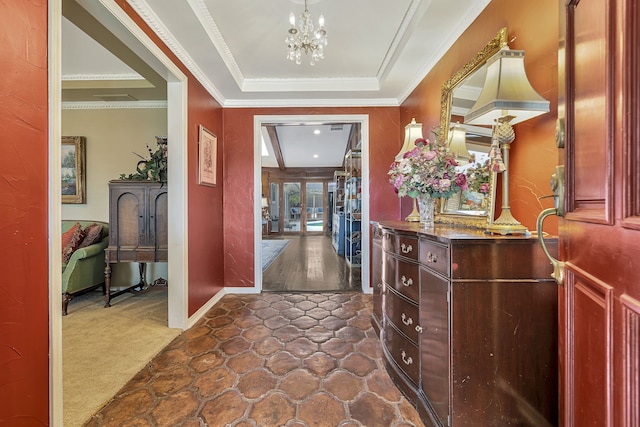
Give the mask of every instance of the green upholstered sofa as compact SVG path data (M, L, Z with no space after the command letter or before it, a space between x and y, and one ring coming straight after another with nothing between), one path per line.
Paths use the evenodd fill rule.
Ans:
M63 220L61 230L63 233L70 229L75 223L79 223L83 228L89 225L96 223L102 225L102 239L97 243L75 250L67 262L62 264L62 315L66 315L68 304L74 296L96 288L102 285L103 293L105 290L104 281L105 259L104 249L108 246L109 224L105 222L97 221L69 220Z

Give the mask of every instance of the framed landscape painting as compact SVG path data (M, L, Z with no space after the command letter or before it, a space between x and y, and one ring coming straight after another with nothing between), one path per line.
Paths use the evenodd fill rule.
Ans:
M63 136L61 147L61 187L62 203L71 204L82 204L86 203L85 185L86 181L85 172L85 138L80 136Z
M203 185L216 186L216 170L217 148L217 137L201 125L200 124L199 131L199 184Z

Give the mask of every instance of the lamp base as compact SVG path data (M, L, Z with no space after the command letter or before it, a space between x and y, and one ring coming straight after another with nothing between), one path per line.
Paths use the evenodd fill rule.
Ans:
M527 228L514 218L511 213L509 207L503 207L501 214L498 218L487 227L486 232L491 233L504 235L517 234L521 234L526 235L530 234Z
M417 209L417 203L416 198L412 198L413 202L413 209L411 213L405 218L405 221L410 222L420 222L420 215L418 210Z

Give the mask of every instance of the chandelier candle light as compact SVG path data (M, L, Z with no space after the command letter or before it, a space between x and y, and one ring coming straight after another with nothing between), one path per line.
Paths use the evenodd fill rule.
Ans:
M288 51L287 58L297 64L301 64L302 53L311 54L310 65L315 65L319 60L324 59L324 48L327 44L327 34L324 25L324 18L321 14L318 21L318 28L315 30L311 15L307 7L307 0L304 1L304 10L300 16L296 27L296 22L295 15L291 11L289 18L290 27L288 31L288 35L285 41L287 43Z

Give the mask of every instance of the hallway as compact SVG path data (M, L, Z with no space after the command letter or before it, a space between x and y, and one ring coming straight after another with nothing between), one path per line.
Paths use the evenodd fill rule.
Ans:
M263 291L296 291L307 292L330 291L361 291L361 268L350 268L347 264L345 258L338 255L332 245L331 236L315 235L306 236L292 236L280 237L291 241L285 249L263 273Z
M300 427L325 426L407 427L423 425L414 409L392 383L384 368L380 342L371 325L372 296L366 294L346 292L342 293L267 293L259 295L227 295L194 326L182 334L163 350L140 372L99 412L85 426L110 426L267 427L272 426Z

